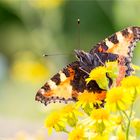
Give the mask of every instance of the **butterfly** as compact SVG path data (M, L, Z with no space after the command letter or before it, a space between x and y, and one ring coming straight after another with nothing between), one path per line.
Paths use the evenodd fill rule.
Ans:
M129 27L127 28L126 28L121 31L115 33L97 44L88 52L86 52L82 50L75 50L75 53L77 60L68 65L56 74L39 89L35 97L35 100L40 101L40 102L45 104L46 105L52 102L64 102L66 103L70 101L77 101L78 99L79 94L83 93L85 90L91 92L101 93L103 91L94 80L91 81L87 84L85 80L89 75L90 71L95 68L103 65L108 61L117 61L121 72L119 73L119 77L120 81L123 77L131 75L133 71L133 70L131 66L131 60L133 56L133 51L135 47L136 42L140 40L140 27ZM111 84L111 79L110 81L110 86Z

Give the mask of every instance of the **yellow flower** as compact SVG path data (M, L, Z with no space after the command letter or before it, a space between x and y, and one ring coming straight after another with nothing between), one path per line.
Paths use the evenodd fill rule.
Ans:
M84 114L82 112L78 111L77 107L76 109L74 105L70 104L66 105L63 109L62 107L61 113L67 120L68 124L71 126L75 126L77 122L78 119L77 118L78 116L82 116Z
M114 62L106 62L105 65L108 71L108 74L111 79L112 79L116 78L119 73L119 71L118 62L116 61L112 61Z
M67 105L61 110L62 114L70 117L73 117L73 114L77 116L78 114L78 116L82 116L83 115L82 112L78 111L75 107L74 105L70 104Z
M95 80L99 86L100 88L104 89L108 89L109 79L108 81L107 74L114 82L117 77L119 73L119 71L118 62L116 61L112 61L114 62L107 62L106 61L105 66L101 66L97 67L90 72L89 76L90 77L86 79L87 84L88 83L92 80Z
M126 140L127 139L126 136L126 132L124 131L123 130L120 126L117 131L116 137L113 138L116 140ZM133 137L129 132L129 137L128 135L129 140L136 140L136 138L133 134Z
M119 129L117 133L117 140L126 140L126 135L124 131L121 130L123 129Z
M140 78L136 76L130 76L125 78L124 78L121 83L122 86L125 87L131 91L131 93L135 93L135 91L138 93L140 93Z
M104 66L100 66L96 68L91 71L89 75L89 78L86 79L87 84L88 83L92 80L95 80L99 86L100 88L104 89L108 89L108 81L109 83L107 76L106 78L106 73L109 72L107 68Z
M132 125L135 130L137 135L140 135L140 119L136 118L132 121Z
M51 113L46 119L45 122L45 127L48 128L48 134L51 134L52 132L53 127L56 131L64 131L65 129L65 125L66 119L62 117L60 112L55 112Z
M121 116L115 115L114 117L114 114L111 118L111 119L115 124L115 125L119 126L117 125L122 125L123 121L123 117Z
M105 66L108 67L106 68L110 70L117 69L118 63L117 61L107 61L105 64ZM115 67L114 68L114 66L115 66Z
M105 121L109 120L109 112L106 110L102 108L98 108L100 109L94 109L91 114L90 116L93 120L98 122Z
M110 132L110 127L111 125L109 124L112 124L109 119L110 118L109 113L108 111L102 108L98 108L100 109L94 109L91 114L90 116L91 120L91 123L90 121L89 126L91 126L91 130L97 134L97 136L101 137L99 136L102 135L108 132L109 130Z
M105 77L106 77L106 73L108 72L106 67L102 66L98 66L100 67L97 67L90 72L89 78L86 79L87 83L88 82L92 80L100 80Z
M110 110L112 111L116 111L117 109L122 110L126 110L132 102L132 96L125 88L121 87L116 87L114 88L113 88L107 92L106 102L105 107Z
M97 134L92 138L90 139L92 140L109 140L109 135L103 135Z
M86 140L85 136L85 132L83 127L77 127L69 133L69 135L68 140Z
M76 104L77 108L78 107L82 106L82 108L86 108L87 107L93 109L94 107L94 105L99 105L99 107L101 103L102 105L102 100L104 100L106 96L106 92L104 92L104 91L100 93L95 93L86 91L85 90L83 94L82 92L82 94L78 96L78 102Z

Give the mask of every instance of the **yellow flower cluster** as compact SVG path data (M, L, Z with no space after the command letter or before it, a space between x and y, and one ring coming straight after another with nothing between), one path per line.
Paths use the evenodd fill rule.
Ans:
M72 127L76 126L77 121L78 121L77 117L80 116L81 116L84 114L78 110L77 110L75 106L71 104L69 104L67 105L63 108L57 112L54 112L52 113L46 118L45 123L45 127L48 128L48 132L49 136L51 134L53 129L55 129L57 131L62 131L67 132L66 128L64 127L66 127L66 123Z
M68 140L86 140L85 136L85 132L84 128L80 127L76 127L76 128L72 130L69 134L69 136Z
M51 113L53 114L49 114L51 115L47 117L45 121L45 127L49 128L48 129L48 134L50 135L52 132L53 128L57 131L61 131L65 130L65 125L66 119L60 116L62 115L56 112Z
M119 85L115 84L109 85L109 79L110 77L114 83L119 75L119 67L117 61L113 62L107 62L104 66L100 66L92 70L89 76L86 80L87 84L92 80L96 81L100 88L103 89L102 92L96 93L98 92L90 92L86 90L82 93L79 93L78 100L76 104L71 104L67 105L58 112L60 113L54 113L47 117L45 124L49 131L49 134L54 129L57 131L62 131L68 133L68 140L107 140L111 139L122 140L132 140L136 139L136 137L140 135L140 119L135 118L134 108L133 107L136 100L140 93L140 78L136 76L130 76L123 78ZM67 124L71 129L67 130Z
M109 109L113 111L122 110L126 110L132 102L132 96L128 91L128 90L122 87L115 87L111 89L107 92L106 103L105 108L106 106L108 110Z
M94 109L92 112L91 116L90 116L93 120L101 122L101 121L108 120L109 119L109 115L108 111L102 108L98 108L100 109Z

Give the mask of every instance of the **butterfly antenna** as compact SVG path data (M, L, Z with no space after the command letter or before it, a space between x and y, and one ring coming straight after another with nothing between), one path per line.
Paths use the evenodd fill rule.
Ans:
M78 47L80 50L80 19L78 17L77 21L78 29Z
M67 55L71 55L67 53L61 54L57 53L59 54L43 54L43 57L56 56Z
M98 59L100 63L104 66L105 66L105 63L103 63L99 56L98 56L96 52L95 55Z

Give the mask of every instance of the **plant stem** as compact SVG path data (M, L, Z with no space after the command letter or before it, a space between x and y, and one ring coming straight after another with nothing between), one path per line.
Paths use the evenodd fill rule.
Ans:
M133 103L131 106L130 113L128 119L129 117L128 122L128 123L126 131L126 140L130 139L129 138L129 135L130 125L132 113L133 107Z
M132 115L134 102L136 98L136 88L135 91L133 98L132 103L130 110L130 112L129 117L125 111L123 111L124 114L128 120L128 123L126 129L126 140L129 140L129 133L130 129L131 117Z
M132 103L130 110L130 112L129 117L125 111L123 111L124 114L128 120L128 123L126 129L126 140L129 140L129 132L130 128L131 118L133 109L133 105Z

